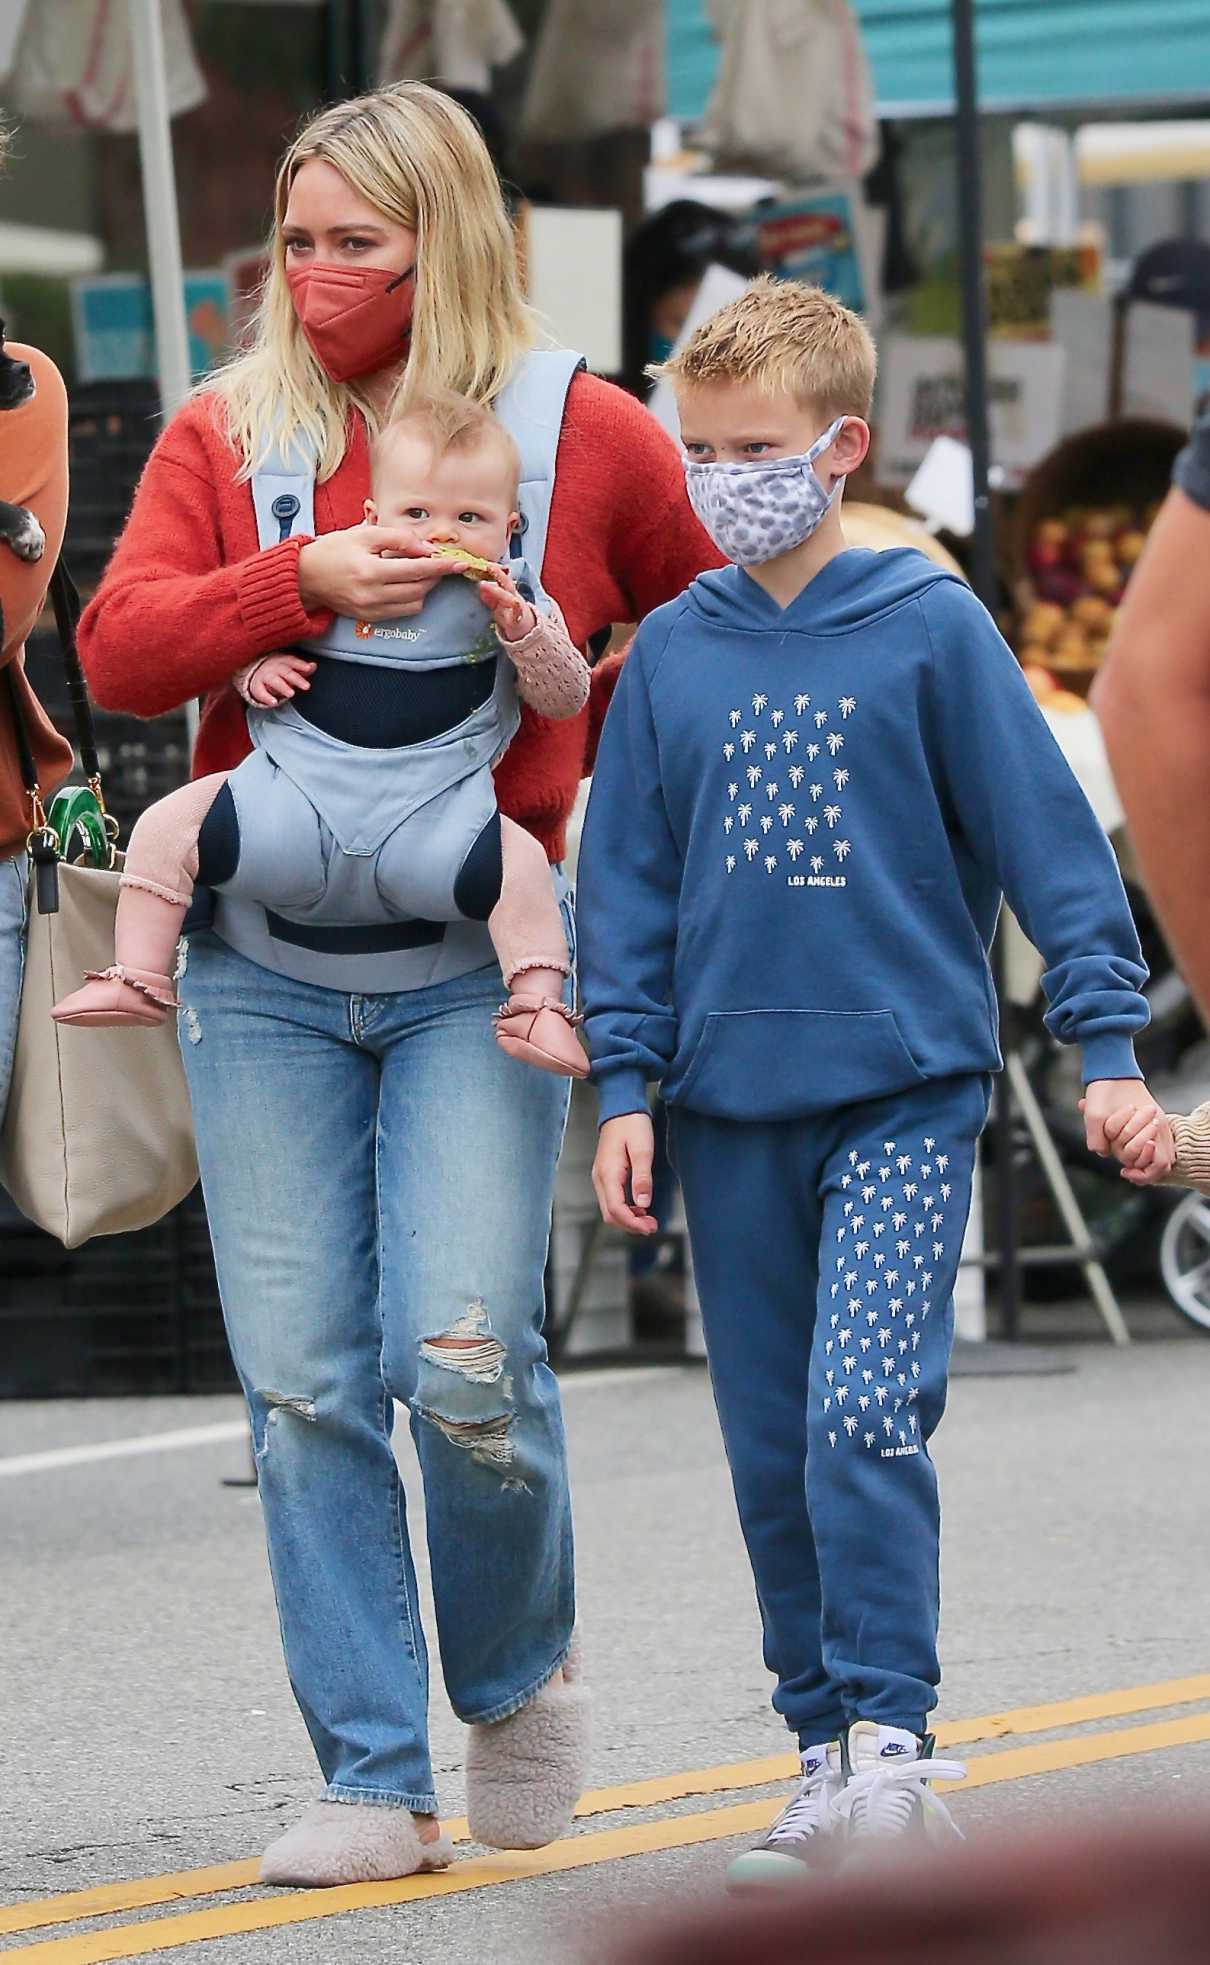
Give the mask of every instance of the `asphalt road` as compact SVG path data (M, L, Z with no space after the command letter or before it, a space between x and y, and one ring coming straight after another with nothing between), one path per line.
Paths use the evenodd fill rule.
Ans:
M356 1958L398 1965L581 1959L596 1920L715 1888L745 1811L781 1792L760 1766L703 1787L702 1771L785 1753L787 1738L769 1708L754 1605L705 1377L696 1367L574 1375L566 1394L578 1526L582 1620L597 1699L596 1785L605 1791L566 1849L486 1870L481 1852L464 1851L458 1885L321 1918L295 1895L239 1886L197 1893L201 1878L72 1905L50 1901L71 1893L250 1860L317 1792L310 1751L283 1678L255 1493L221 1484L245 1468L237 1402L172 1400L0 1407L0 1734L4 1742L0 1866L0 1949L30 1950L30 1965L77 1965L126 1954L96 1936L126 1926L131 1947L156 1943L220 1965ZM944 1722L968 1733L967 1758L983 1783L955 1796L953 1809L971 1836L1091 1809L1111 1812L1210 1804L1210 1569L1203 1521L1210 1345L1176 1336L1161 1318L1128 1353L1099 1341L1066 1346L1056 1375L958 1379L937 1445L945 1509ZM437 1687L432 1716L438 1784L449 1815L461 1814L463 1734ZM206 1937L213 1911L261 1926ZM1031 1708L1003 1739L989 1717ZM104 1448L133 1440L153 1450L109 1455ZM286 1908L306 1921L269 1923ZM409 1466L409 1506L421 1500Z

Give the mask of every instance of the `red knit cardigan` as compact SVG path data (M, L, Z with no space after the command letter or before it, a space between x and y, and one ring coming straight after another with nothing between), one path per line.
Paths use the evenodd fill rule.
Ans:
M159 439L138 486L133 509L104 578L80 623L80 653L95 700L104 708L150 718L199 696L205 699L193 769L196 776L233 768L250 749L243 706L230 677L252 659L324 630L331 616L305 613L298 592L299 537L259 551L250 487L235 480L238 464L211 396L190 399ZM563 610L572 639L582 649L597 630L633 621L679 594L699 572L721 562L688 506L677 448L644 408L620 390L585 373L572 382L558 452L543 583ZM612 656L596 666L590 705L575 719L553 722L524 708L521 727L495 774L500 810L538 836L552 860L563 856L567 822L580 780L587 772L621 658ZM315 522L320 533L360 524L370 485L365 425L356 417L347 454L333 477L316 487Z

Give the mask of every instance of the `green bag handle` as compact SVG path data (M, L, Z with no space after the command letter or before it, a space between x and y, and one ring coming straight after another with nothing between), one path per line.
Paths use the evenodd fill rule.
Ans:
M47 811L47 828L55 835L58 859L81 863L107 870L112 867L114 855L113 822L105 812L101 801L90 787L71 785L63 788L53 797Z

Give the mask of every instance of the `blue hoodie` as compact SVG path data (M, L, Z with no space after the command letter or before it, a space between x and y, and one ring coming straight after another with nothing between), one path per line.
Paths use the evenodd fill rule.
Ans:
M668 1102L734 1121L786 1120L896 1093L929 1080L999 1069L996 999L987 957L1003 893L1046 962L1047 1028L1083 1049L1085 1079L1138 1077L1131 1036L1148 1021L1142 955L1112 851L992 620L967 587L914 551L847 550L828 563L785 610L737 566L709 573L642 623L605 724L579 859L580 972L602 1120L645 1108L647 1081L657 1079Z

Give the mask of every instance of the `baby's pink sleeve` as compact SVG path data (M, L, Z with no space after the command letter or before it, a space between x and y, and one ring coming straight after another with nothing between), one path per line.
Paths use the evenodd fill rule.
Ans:
M254 705L250 692L250 683L255 673L267 658L262 656L237 671L232 678L233 685L242 700L249 705Z
M576 716L589 700L590 670L582 654L571 641L561 610L552 600L549 614L538 613L536 626L516 642L501 637L502 644L517 671L518 694L525 703L543 717L560 720Z

